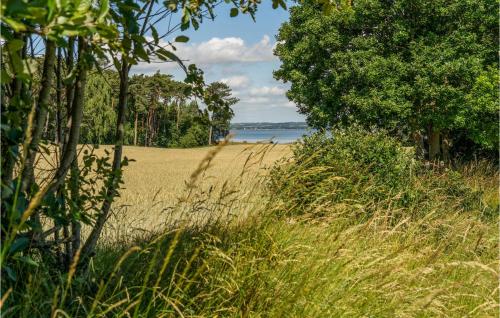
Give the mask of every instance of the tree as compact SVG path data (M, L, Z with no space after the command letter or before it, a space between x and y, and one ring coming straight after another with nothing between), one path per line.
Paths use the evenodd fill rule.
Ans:
M230 121L234 115L234 111L230 108L240 100L236 97L232 97L231 89L227 84L220 82L212 82L206 89L204 99L206 105L209 112L209 117L210 125L208 142L209 146L213 140L218 140L225 137L229 132Z
M118 77L116 72L109 71L105 71L101 73L97 72L90 73L86 84L85 95L85 100L84 111L81 130L81 143L100 144L110 143L113 135L113 125L116 121L116 113L114 107L116 103L116 94L118 83Z
M287 96L298 105L300 112L307 115L308 122L315 127L327 127L337 125L348 125L356 121L366 126L376 126L383 127L414 142L418 149L423 149L426 142L428 158L446 157L460 130L469 139L486 146L482 138L487 130L492 137L498 130L498 107L470 107L482 103L472 92L480 89L477 82L488 69L498 69L497 53L498 45L497 2L493 0L455 0L451 1L409 0L384 1L380 0L361 0L353 2L352 6L339 6L328 14L322 15L313 1L304 1L302 5L292 7L290 19L280 29L275 54L283 61L280 69L275 72L275 77L292 84ZM492 100L498 100L498 90L489 90ZM463 120L465 112L468 117L478 121L472 124ZM498 135L495 142L489 142L490 147L498 148Z

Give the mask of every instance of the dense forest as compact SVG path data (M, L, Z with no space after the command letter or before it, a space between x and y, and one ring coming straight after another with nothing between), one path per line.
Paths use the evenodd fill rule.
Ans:
M208 86L215 94L219 94L222 103L215 104L211 112L207 107L201 108L200 101L196 97L189 94L189 86L183 82L176 81L169 75L157 73L151 76L145 75L134 75L130 78L128 111L126 115L124 144L151 147L193 147L206 145L224 138L229 132L228 128L230 121L234 114L230 106L236 103L237 99L231 96L231 89L224 83L213 83ZM114 109L117 99L118 73L110 71L106 71L102 73L96 72L90 74L86 84L86 96L81 131L81 142L89 144L111 144L113 140L113 124L116 120L116 113ZM54 136L57 129L54 123L52 129Z

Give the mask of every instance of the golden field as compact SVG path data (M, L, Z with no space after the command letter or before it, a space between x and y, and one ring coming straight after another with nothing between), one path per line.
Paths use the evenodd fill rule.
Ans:
M141 230L154 228L172 220L172 210L179 211L178 204L184 198L189 197L189 207L193 206L193 200L213 199L224 195L224 184L227 189L237 187L240 205L246 203L243 199L245 193L249 196L256 192L260 179L276 161L291 154L290 145L268 144L231 144L220 147L207 147L183 149L150 148L129 146L124 147L124 156L135 161L131 162L124 169L124 185L120 192L120 197L113 202L114 219L111 223L111 231L116 235L121 235L132 230ZM111 150L111 146L102 146L95 151L98 156L104 155L104 149ZM192 180L194 188L187 186ZM210 156L214 156L208 164L207 160ZM194 172L196 178L190 180Z

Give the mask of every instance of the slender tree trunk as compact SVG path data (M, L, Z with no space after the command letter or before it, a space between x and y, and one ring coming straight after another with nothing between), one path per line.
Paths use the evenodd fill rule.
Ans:
M72 245L71 252L71 259L74 257L75 253L79 250L81 242L81 225L79 221L75 219L75 215L81 212L82 208L82 204L79 191L80 182L79 178L80 172L78 165L78 159L76 154L71 166L70 177L70 189L72 205L71 213L72 217L71 222L71 226L72 234L71 239Z
M63 228L63 236L65 240L64 243L65 252L64 263L64 267L67 271L68 270L71 263L73 252L72 248L71 243L69 240L70 236L70 232L68 227L66 224Z
M50 112L47 112L46 120L45 121L44 130L43 135L42 133L43 138L48 138L49 126L50 116Z
M41 202L43 197L50 192L60 191L60 187L64 183L65 177L75 157L77 146L79 140L80 128L83 115L83 104L84 94L87 72L87 66L83 55L86 49L86 41L81 37L78 43L79 61L77 68L77 73L72 100L68 99L68 102L71 102L71 115L67 140L61 159L59 166L54 176L47 186L37 192L31 201L24 213L27 216L32 215ZM65 240L66 262L72 257L71 242ZM65 226L63 230L64 239L70 238L69 229Z
M72 260L76 252L79 250L81 242L81 225L79 221L75 219L75 215L81 212L82 207L80 198L79 187L80 183L79 179L80 171L78 165L77 150L77 146L79 139L79 135L75 145L68 137L67 150L72 151L71 158L69 188L72 202L70 210L71 220L71 235L66 231L65 235L70 235L65 238L71 239L71 244L67 253L69 260ZM86 46L85 38L79 37L78 40L78 45L79 71L80 78L78 82L76 82L73 89L69 89L72 100L67 99L73 103L70 103L72 111L77 106L81 112L77 114L72 112L72 115L68 120L67 128L71 131L74 124L78 124L78 136L79 134L79 130L83 116L83 103L85 95L84 91L86 83L86 70L85 66L82 62L84 57ZM73 122L75 117L78 122ZM72 53L70 58L73 58Z
M58 48L57 60L56 77L57 81L56 82L56 108L57 106L56 115L56 128L55 141L59 146L59 150L62 154L63 135L62 130L62 120L63 122L62 115L62 53L61 48Z
M120 73L120 87L118 105L118 109L115 140L114 155L112 167L112 173L108 182L107 194L102 206L100 215L99 215L93 228L82 249L82 253L81 254L84 259L89 257L94 251L105 223L108 217L112 202L117 193L118 186L121 179L121 161L123 149L123 145L125 132L124 125L126 118L126 114L128 98L129 75L130 69L127 59L122 56L122 63ZM140 34L143 35L146 29L147 23L153 7L154 1L151 1L142 26Z
M134 146L137 146L138 128L138 112L135 112L134 125Z
M143 132L144 138L144 146L147 146L147 129L146 124L147 126L146 119L147 117L144 116L141 121L141 131Z
M62 267L65 263L61 249L59 244L56 244L55 247L55 251L56 257L58 264ZM55 224L54 225L54 226L56 229L54 233L54 241L57 242L60 240L60 232L59 225Z
M111 175L108 184L107 194L102 206L101 211L91 232L82 249L82 256L85 258L91 256L94 251L110 211L111 205L117 193L117 189L121 178L121 164L124 136L124 124L126 117L126 111L128 95L129 67L126 59L122 58L122 66L120 74L120 88L118 106L118 111L116 131L114 153L112 168L113 173Z
M176 113L177 111L176 118L176 126L177 130L179 129L180 113L180 104L178 100L177 99L176 106Z
M40 90L35 111L35 117L31 134L31 138L28 144L28 154L24 164L21 189L24 192L30 191L31 186L35 180L34 179L34 165L37 152L37 148L43 131L43 125L46 119L48 103L50 95L50 90L52 86L52 82L54 73L55 53L55 42L48 40L46 43L46 48L41 81L43 84Z
M440 131L438 130L431 124L429 127L429 161L433 161L439 158L441 154L440 135Z
M65 148L69 140L69 133L71 121L72 112L72 108L75 91L75 83L70 83L66 85L66 103L67 123L64 135L64 143L63 148ZM75 38L71 36L68 41L68 49L66 59L66 69L67 67L66 73L69 74L74 67L74 54Z
M79 61L77 67L78 68L74 88L70 117L68 126L69 130L67 134L66 143L59 167L48 187L44 190L46 193L56 191L63 183L66 175L75 157L80 134L81 123L83 116L83 106L87 73L87 66L84 57L82 56L86 49L87 45L85 40L82 37L79 43Z
M208 111L209 132L208 137L208 145L210 146L212 143L213 128L212 121L213 114L212 117Z

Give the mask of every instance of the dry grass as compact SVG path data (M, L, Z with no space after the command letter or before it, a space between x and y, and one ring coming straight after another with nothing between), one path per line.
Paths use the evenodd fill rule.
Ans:
M125 188L114 205L114 219L109 221L108 238L100 245L90 272L71 287L67 302L57 294L61 286L48 282L43 271L30 280L26 294L16 298L15 317L33 317L34 309L42 316L50 311L85 317L285 317L498 317L498 217L491 219L480 211L498 207L498 172L486 163L473 163L459 168L466 180L453 181L446 172L422 173L404 191L412 193L419 190L427 200L412 199L407 206L397 206L400 194L393 194L376 203L368 197L376 182L374 174L350 186L351 199L327 204L322 200L336 191L337 179L327 176L331 183L320 182L315 178L329 172L316 166L301 167L296 157L281 174L271 176L282 178L281 196L260 190L267 168L279 158L290 155L290 146L261 146L231 145L222 148L164 149L126 147L125 155L136 160L124 169ZM241 218L227 226L208 226L200 230L191 227L175 231L160 231L166 220L172 219L172 211L207 215L213 217L235 213L241 216L253 211L256 217ZM481 192L484 204L461 208L465 193L450 191L463 182ZM295 213L282 218L278 212L294 202L306 199L308 194L314 196ZM355 179L366 172L360 167L346 171ZM54 295L53 309L45 295ZM331 167L340 163L341 158L328 163ZM139 226L145 233L130 231ZM310 211L323 211L319 216ZM309 176L316 183L307 183ZM105 153L102 147L97 154Z
M116 235L124 235L123 231L138 230L150 230L162 225L172 219L171 211L173 206L178 205L180 199L185 197L189 190L187 183L196 169L207 155L215 150L216 156L210 163L208 167L204 167L196 181L198 188L191 196L195 199L205 195L209 197L208 191L215 192L219 188L229 183L240 182L237 186L241 196L244 189L255 190L262 176L267 174L269 167L277 160L291 154L290 145L239 144L222 146L219 151L214 147L209 147L182 149L149 148L129 146L124 147L124 156L136 160L124 168L124 187L120 192L120 197L113 203L114 219L110 222L111 230ZM102 146L94 152L99 156L104 155L104 149L111 150L111 146ZM245 176L240 176L244 172Z

